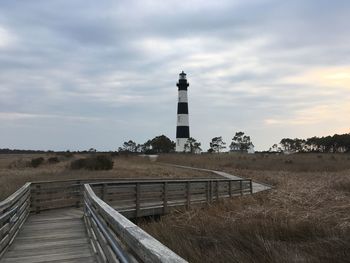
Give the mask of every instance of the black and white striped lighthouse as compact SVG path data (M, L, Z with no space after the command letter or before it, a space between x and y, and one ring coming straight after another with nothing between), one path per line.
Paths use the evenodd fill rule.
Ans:
M177 84L178 90L178 100L177 119L176 142L176 152L182 152L185 150L184 147L187 140L190 136L189 129L188 103L187 89L189 85L187 81L186 74L182 71L179 75L179 80Z

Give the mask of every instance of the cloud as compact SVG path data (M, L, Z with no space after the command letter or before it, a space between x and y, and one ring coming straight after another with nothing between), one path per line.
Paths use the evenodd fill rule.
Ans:
M302 72L296 76L286 77L285 81L289 83L296 83L309 85L313 85L317 84L321 87L334 90L339 90L343 91L350 90L350 67L324 67L322 68L316 68L310 69L304 72Z
M349 81L349 60L350 34L348 24L350 2L343 0L333 2L322 0L301 1L254 0L242 1L204 1L194 0L181 3L177 1L99 1L30 0L19 3L5 0L0 11L0 117L2 124L0 131L0 146L28 147L29 143L18 138L26 138L39 148L88 147L89 143L106 149L117 148L124 140L133 139L139 142L163 133L175 140L176 104L176 87L177 75L182 69L187 72L190 83L189 92L191 133L205 144L213 137L221 134L228 139L240 128L254 137L254 143L258 149L265 149L282 137L308 136L331 130L325 127L334 119L333 130L343 130L346 121ZM35 135L39 130L43 133L40 138L48 138L54 126L60 139L53 144L48 140L40 140ZM88 128L91 136L78 138L72 135L85 133ZM21 132L15 130L14 125L24 124ZM52 120L59 120L59 125Z
M15 40L15 36L12 34L6 29L0 25L0 49L3 49L10 46L10 45L14 44Z
M31 119L52 119L59 120L80 121L86 121L91 122L101 120L98 118L89 117L77 116L69 116L50 114L35 114L31 113L11 112L0 112L0 120L5 121L17 121Z

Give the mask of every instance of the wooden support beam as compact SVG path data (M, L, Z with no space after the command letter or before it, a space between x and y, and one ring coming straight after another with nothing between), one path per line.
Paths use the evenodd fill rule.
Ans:
M36 208L35 206L35 211L37 214L40 213L40 198L41 190L40 192L41 185L39 184L37 184L35 188L36 188L36 197L35 204Z
M164 214L168 213L168 184L169 183L165 182L163 184L163 212Z
M229 184L229 197L232 197L232 182L230 179Z
M106 198L107 198L108 184L106 183L102 185L102 200L107 201Z
M219 200L219 181L216 181L216 200Z
M189 182L187 182L186 187L187 202L186 206L188 210L189 209L191 205L191 183Z
M135 199L136 207L136 218L140 216L140 204L141 198L140 200L141 191L141 187L140 183L136 183L136 201Z
M205 188L206 194L206 201L208 205L210 202L210 192L209 194L210 188L210 183L208 180L206 183L206 190Z

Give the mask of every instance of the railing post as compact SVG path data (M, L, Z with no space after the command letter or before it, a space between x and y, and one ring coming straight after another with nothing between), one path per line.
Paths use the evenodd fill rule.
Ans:
M82 197L82 187L80 179L79 181L78 179L77 183L79 191L79 194L78 192L79 199L76 203L76 207L79 208L80 206L81 201ZM72 195L73 196L76 194Z
M168 185L166 181L163 184L163 212L165 215L168 211L167 203L168 193Z
M253 188L252 181L250 178L250 194L253 194Z
M229 183L229 197L232 197L232 180L230 180Z
M210 185L209 198L210 202L214 201L213 200L213 181L210 181Z
M219 181L216 181L216 200L220 199L219 198Z
M210 185L210 181L207 181L206 184L206 201L208 205L210 201L209 191L210 187L209 183Z
M40 191L40 187L41 188L40 184L36 184L36 192L35 207L35 212L36 214L40 213L40 199L39 199L41 189Z
M136 217L137 219L140 215L140 184L138 181L136 184Z
M187 209L191 208L190 207L191 199L191 188L190 181L188 181L187 184Z
M106 183L102 185L102 200L104 201L108 201L106 200L107 194L107 188L108 184Z
M240 180L240 193L242 197L243 195L243 182L244 181Z

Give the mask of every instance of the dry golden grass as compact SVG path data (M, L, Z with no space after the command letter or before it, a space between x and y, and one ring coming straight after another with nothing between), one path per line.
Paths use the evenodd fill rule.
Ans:
M225 171L240 176L275 185L273 190L254 195L222 201L209 207L192 209L183 213L174 213L163 217L157 221L146 221L139 223L143 228L177 253L191 262L350 262L350 161L349 155L324 155L316 154L281 156L252 155L161 155L158 161ZM93 178L168 178L209 177L211 174L167 167L138 157L118 157L114 159L115 163L113 170L107 171L73 171L68 168L71 160L67 159L57 164L46 164L37 168L27 168L24 163L34 157L29 155L0 155L0 200L14 191L26 181Z
M46 163L36 168L29 167L25 164L33 158L42 157L46 160L53 155L36 155L0 155L0 200L4 199L12 193L26 182L45 180L63 180L74 179L103 178L163 178L199 178L214 177L209 173L193 171L186 171L182 169L178 169L157 164L141 157L135 156L113 157L114 165L113 170L105 171L73 170L69 168L71 160L83 157L82 155L77 155L73 159L68 158L60 157L61 161L55 165Z
M349 162L347 155L323 155L322 158L317 155L272 156L265 157L242 155L185 156L181 155L167 155L160 157L161 161L215 169L230 172L239 176L252 178L276 186L273 190L250 196L223 201L206 208L193 209L183 213L176 213L165 216L156 222L144 222L140 225L148 232L177 253L191 262L350 262L350 177ZM241 164L245 169L237 167Z
M210 154L198 155L172 154L162 155L157 159L161 162L175 163L183 165L194 166L211 169L217 169L221 170L230 169L230 170L237 169L242 170L246 169L251 170L287 171L304 172L321 172L349 170L350 168L350 154L311 154L307 153L303 154L283 155L263 154L238 154Z

